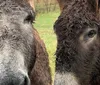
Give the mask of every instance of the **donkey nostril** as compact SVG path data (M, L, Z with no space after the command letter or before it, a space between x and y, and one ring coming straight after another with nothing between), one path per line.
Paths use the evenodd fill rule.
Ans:
M25 77L24 84L24 85L28 85L27 79Z
M29 85L30 82L28 77L25 76L24 83L23 85Z

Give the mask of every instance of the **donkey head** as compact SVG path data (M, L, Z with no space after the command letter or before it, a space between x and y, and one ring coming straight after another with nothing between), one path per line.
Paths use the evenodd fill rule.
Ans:
M26 0L0 0L0 85L30 85L29 74L31 71L34 65L36 53L35 55L35 42L34 38L33 33L32 23L35 17L34 11L33 11L31 7Z
M99 68L100 62L100 26L99 13L100 1L98 0L57 0L61 2L59 4L62 10L61 14L55 24L54 27L55 32L57 36L57 42L58 40L56 55L56 70L55 81L55 85L99 85L100 83L100 77L99 79L100 73L100 66ZM62 4L63 3L65 4Z

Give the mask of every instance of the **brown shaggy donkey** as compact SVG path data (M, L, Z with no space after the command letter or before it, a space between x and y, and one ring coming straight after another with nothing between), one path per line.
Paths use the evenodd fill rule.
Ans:
M33 28L33 34L35 37L35 41L36 45L35 43L36 49L36 53L37 57L36 55L36 61L34 66L34 70L33 68L30 78L31 78L31 85L51 85L52 83L51 75L50 72L49 61L47 52L45 46L44 42L40 39L38 32L37 33L36 29ZM35 12L34 0L27 0L32 7Z
M48 56L45 46L43 42L40 38L38 33L34 28L33 33L35 37L35 41L36 51L36 60L33 70L32 70L30 78L31 78L31 82L32 84L30 85L52 85L52 81L50 71L49 63Z
M58 40L56 55L56 71L54 85L100 85L100 0L58 0L61 9L61 13L59 17L55 23L54 28L55 32L57 36L57 42Z

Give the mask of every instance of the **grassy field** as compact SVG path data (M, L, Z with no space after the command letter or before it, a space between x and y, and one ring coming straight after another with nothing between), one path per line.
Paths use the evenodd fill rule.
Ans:
M53 30L53 26L55 21L59 15L59 11L55 11L57 12L53 12L42 14L38 14L36 18L36 20L34 26L38 31L40 35L41 38L43 39L47 49L49 55L50 65L52 73L52 77L54 77L55 65L55 54L54 56L56 49L56 36Z

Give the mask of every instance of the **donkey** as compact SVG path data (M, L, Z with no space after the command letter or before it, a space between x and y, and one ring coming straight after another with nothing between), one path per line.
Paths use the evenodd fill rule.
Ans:
M33 33L35 40L35 44L36 42L35 47L36 45L36 51L35 49L36 53L36 61L34 67L34 69L32 69L31 76L30 75L31 83L33 85L52 85L51 71L49 65L48 53L47 53L44 42L42 41L36 29L33 29ZM36 1L32 0L27 0L30 5L33 9L35 12L35 3L34 2Z
M54 85L100 85L100 11L100 0L58 0L59 4L61 8L61 13L59 17L55 23L54 28L55 32L57 36L57 42L56 60L56 72L55 76Z
M0 0L0 85L49 85L51 84L51 80L50 71L48 60L48 55L46 51L45 46L43 42L40 38L37 31L33 28L32 23L35 19L35 14L32 7L31 6L28 1L29 0Z

